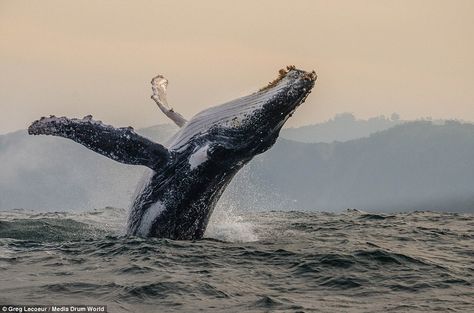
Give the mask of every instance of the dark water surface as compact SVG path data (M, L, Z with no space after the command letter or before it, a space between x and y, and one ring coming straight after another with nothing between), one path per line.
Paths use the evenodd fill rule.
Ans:
M206 234L209 239L194 242L123 237L123 225L126 218L125 211L111 208L84 213L37 213L25 211L0 212L0 304L107 304L110 312L370 312L474 312L474 215L424 212L384 215L351 211L343 214L288 212L271 212L236 215L217 214Z

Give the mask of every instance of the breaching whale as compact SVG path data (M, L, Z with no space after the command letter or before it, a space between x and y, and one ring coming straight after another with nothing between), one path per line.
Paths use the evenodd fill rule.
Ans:
M279 71L279 76L265 87L256 92L218 106L203 110L188 121L168 105L166 94L168 80L159 74L152 81L153 99L162 111L181 128L166 146L154 142L135 133L132 127L116 128L94 120L89 116L79 119L71 119L64 117L44 117L32 123L28 130L29 134L59 136L73 140L96 152L121 163L146 166L150 169L137 191L131 206L128 222L128 234L145 237L161 237L182 240L199 239L203 237L210 217L216 204L226 187L237 172L256 155L268 150L275 142L283 125L299 105L304 102L314 85L317 75L313 72L307 72L290 66Z

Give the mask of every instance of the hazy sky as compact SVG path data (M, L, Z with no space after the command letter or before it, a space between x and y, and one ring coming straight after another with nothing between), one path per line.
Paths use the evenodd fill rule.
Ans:
M170 79L167 98L176 109L188 118L201 110L256 90L275 77L279 68L292 63L305 70L315 69L319 77L314 92L288 123L293 126L326 120L338 112L352 112L361 118L395 112L408 119L424 116L457 118L474 121L474 1L414 1L355 1L170 1L10 1L0 0L0 133L26 128L31 121L43 115L53 114L80 117L88 114L116 126L147 126L168 121L150 99L150 79L160 72Z

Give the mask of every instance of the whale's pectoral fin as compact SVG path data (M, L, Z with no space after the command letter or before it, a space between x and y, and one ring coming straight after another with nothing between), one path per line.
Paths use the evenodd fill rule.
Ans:
M134 165L143 165L156 170L169 161L169 152L164 146L153 142L135 133L131 127L123 128L115 128L111 126L103 124L99 121L92 120L92 116L87 116L82 119L69 119L65 117L58 117L52 116L48 118L44 117L32 123L28 129L28 133L34 135L50 135L63 137L73 140L98 153L122 163Z
M152 86L153 94L151 97L155 102L164 114L174 122L177 126L182 127L187 121L182 115L174 111L169 105L167 101L166 93L166 89L168 84L168 80L162 75L157 75L159 76L154 77L151 82Z

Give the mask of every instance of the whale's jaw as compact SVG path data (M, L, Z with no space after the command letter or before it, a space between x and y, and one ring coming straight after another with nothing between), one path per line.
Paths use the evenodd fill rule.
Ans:
M238 171L256 155L267 150L274 144L283 125L300 104L304 102L314 85L316 78L314 72L309 73L290 67L280 72L280 76L268 85L255 93L203 111L199 113L183 126L171 142L168 148L171 154L170 160L167 166L153 173L148 182L133 203L129 220L128 234L146 237L161 237L190 240L202 238L213 210L224 190Z

